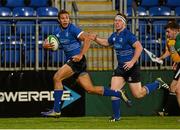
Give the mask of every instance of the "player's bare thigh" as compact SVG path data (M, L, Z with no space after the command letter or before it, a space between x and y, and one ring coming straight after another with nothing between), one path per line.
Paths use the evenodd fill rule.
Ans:
M172 92L176 92L176 91L180 86L180 78L177 80L173 80L170 86L170 91Z
M118 90L122 89L125 84L125 81L123 77L117 76L113 76L111 80L111 89L114 90Z
M82 87L85 89L91 87L93 87L93 84L89 75L87 72L84 72L80 74L77 80L77 81L81 86Z
M55 73L54 78L54 79L58 80L62 80L67 78L73 75L74 73L72 69L69 65L65 64L60 68L59 68L57 72Z
M90 77L90 75L86 72L84 72L80 74L77 80L77 81L81 86L82 87L89 93L93 94L97 94L102 95L104 90L102 86L94 86Z

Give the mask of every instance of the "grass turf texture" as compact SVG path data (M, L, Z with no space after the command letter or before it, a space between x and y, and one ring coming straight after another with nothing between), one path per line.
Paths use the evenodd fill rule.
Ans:
M52 118L46 118L42 117L38 118L0 118L0 129L22 129L20 128L27 129L54 129L115 129L119 128L124 129L132 129L130 128L137 129L180 129L180 117L170 116L163 117L153 116L141 117L134 116L130 117L122 117L121 121L117 122L110 122L108 121L108 117L70 117Z

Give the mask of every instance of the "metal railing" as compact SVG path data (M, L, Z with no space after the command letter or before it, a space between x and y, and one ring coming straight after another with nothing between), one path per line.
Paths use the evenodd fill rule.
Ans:
M58 24L48 24L49 22L45 24L41 24L43 20L56 21L56 17L5 17L1 17L0 21L6 21L4 24L0 23L0 71L9 71L34 70L38 71L39 70L55 70L59 67L65 62L63 50L59 49L58 51L48 51L43 49L42 44L45 38L50 34L51 34ZM165 47L165 33L163 29L165 25L140 24L138 30L137 29L138 34L136 34L138 38L142 43L143 47L144 47L155 53L158 57L163 51ZM88 63L88 70L113 70L117 63L113 49L109 47L104 47L100 46L93 42L89 50L86 55ZM164 64L160 65L151 61L147 55L143 52L140 58L139 62L141 66L141 69L170 69L172 64L170 58L166 59ZM81 29L87 31L91 29L101 37L108 38L113 31L113 24L103 25L94 25L91 24L87 25L79 25ZM18 20L23 21L33 21L33 24L17 24ZM162 17L139 17L139 20L144 19L142 20L149 19L159 19ZM131 23L127 26L131 31L132 29ZM174 18L179 19L180 17L167 17L170 19ZM77 19L86 19L86 17L80 17ZM159 28L159 32L155 32L158 30L155 27ZM128 19L134 19L131 17ZM95 17L92 18L96 19Z

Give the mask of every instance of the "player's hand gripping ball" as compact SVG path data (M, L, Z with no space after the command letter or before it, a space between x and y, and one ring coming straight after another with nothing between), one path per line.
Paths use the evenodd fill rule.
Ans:
M55 35L49 35L47 38L47 39L50 45L51 43L53 46L52 50L55 51L59 48L59 41Z

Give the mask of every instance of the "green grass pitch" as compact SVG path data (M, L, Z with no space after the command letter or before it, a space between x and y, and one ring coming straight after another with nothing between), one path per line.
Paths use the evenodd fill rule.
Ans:
M88 117L70 117L50 118L39 117L29 118L0 118L0 129L180 129L180 117L170 116L161 117L157 116L134 116L122 117L121 121L117 122L110 122L108 121L108 117L90 117L86 116Z

